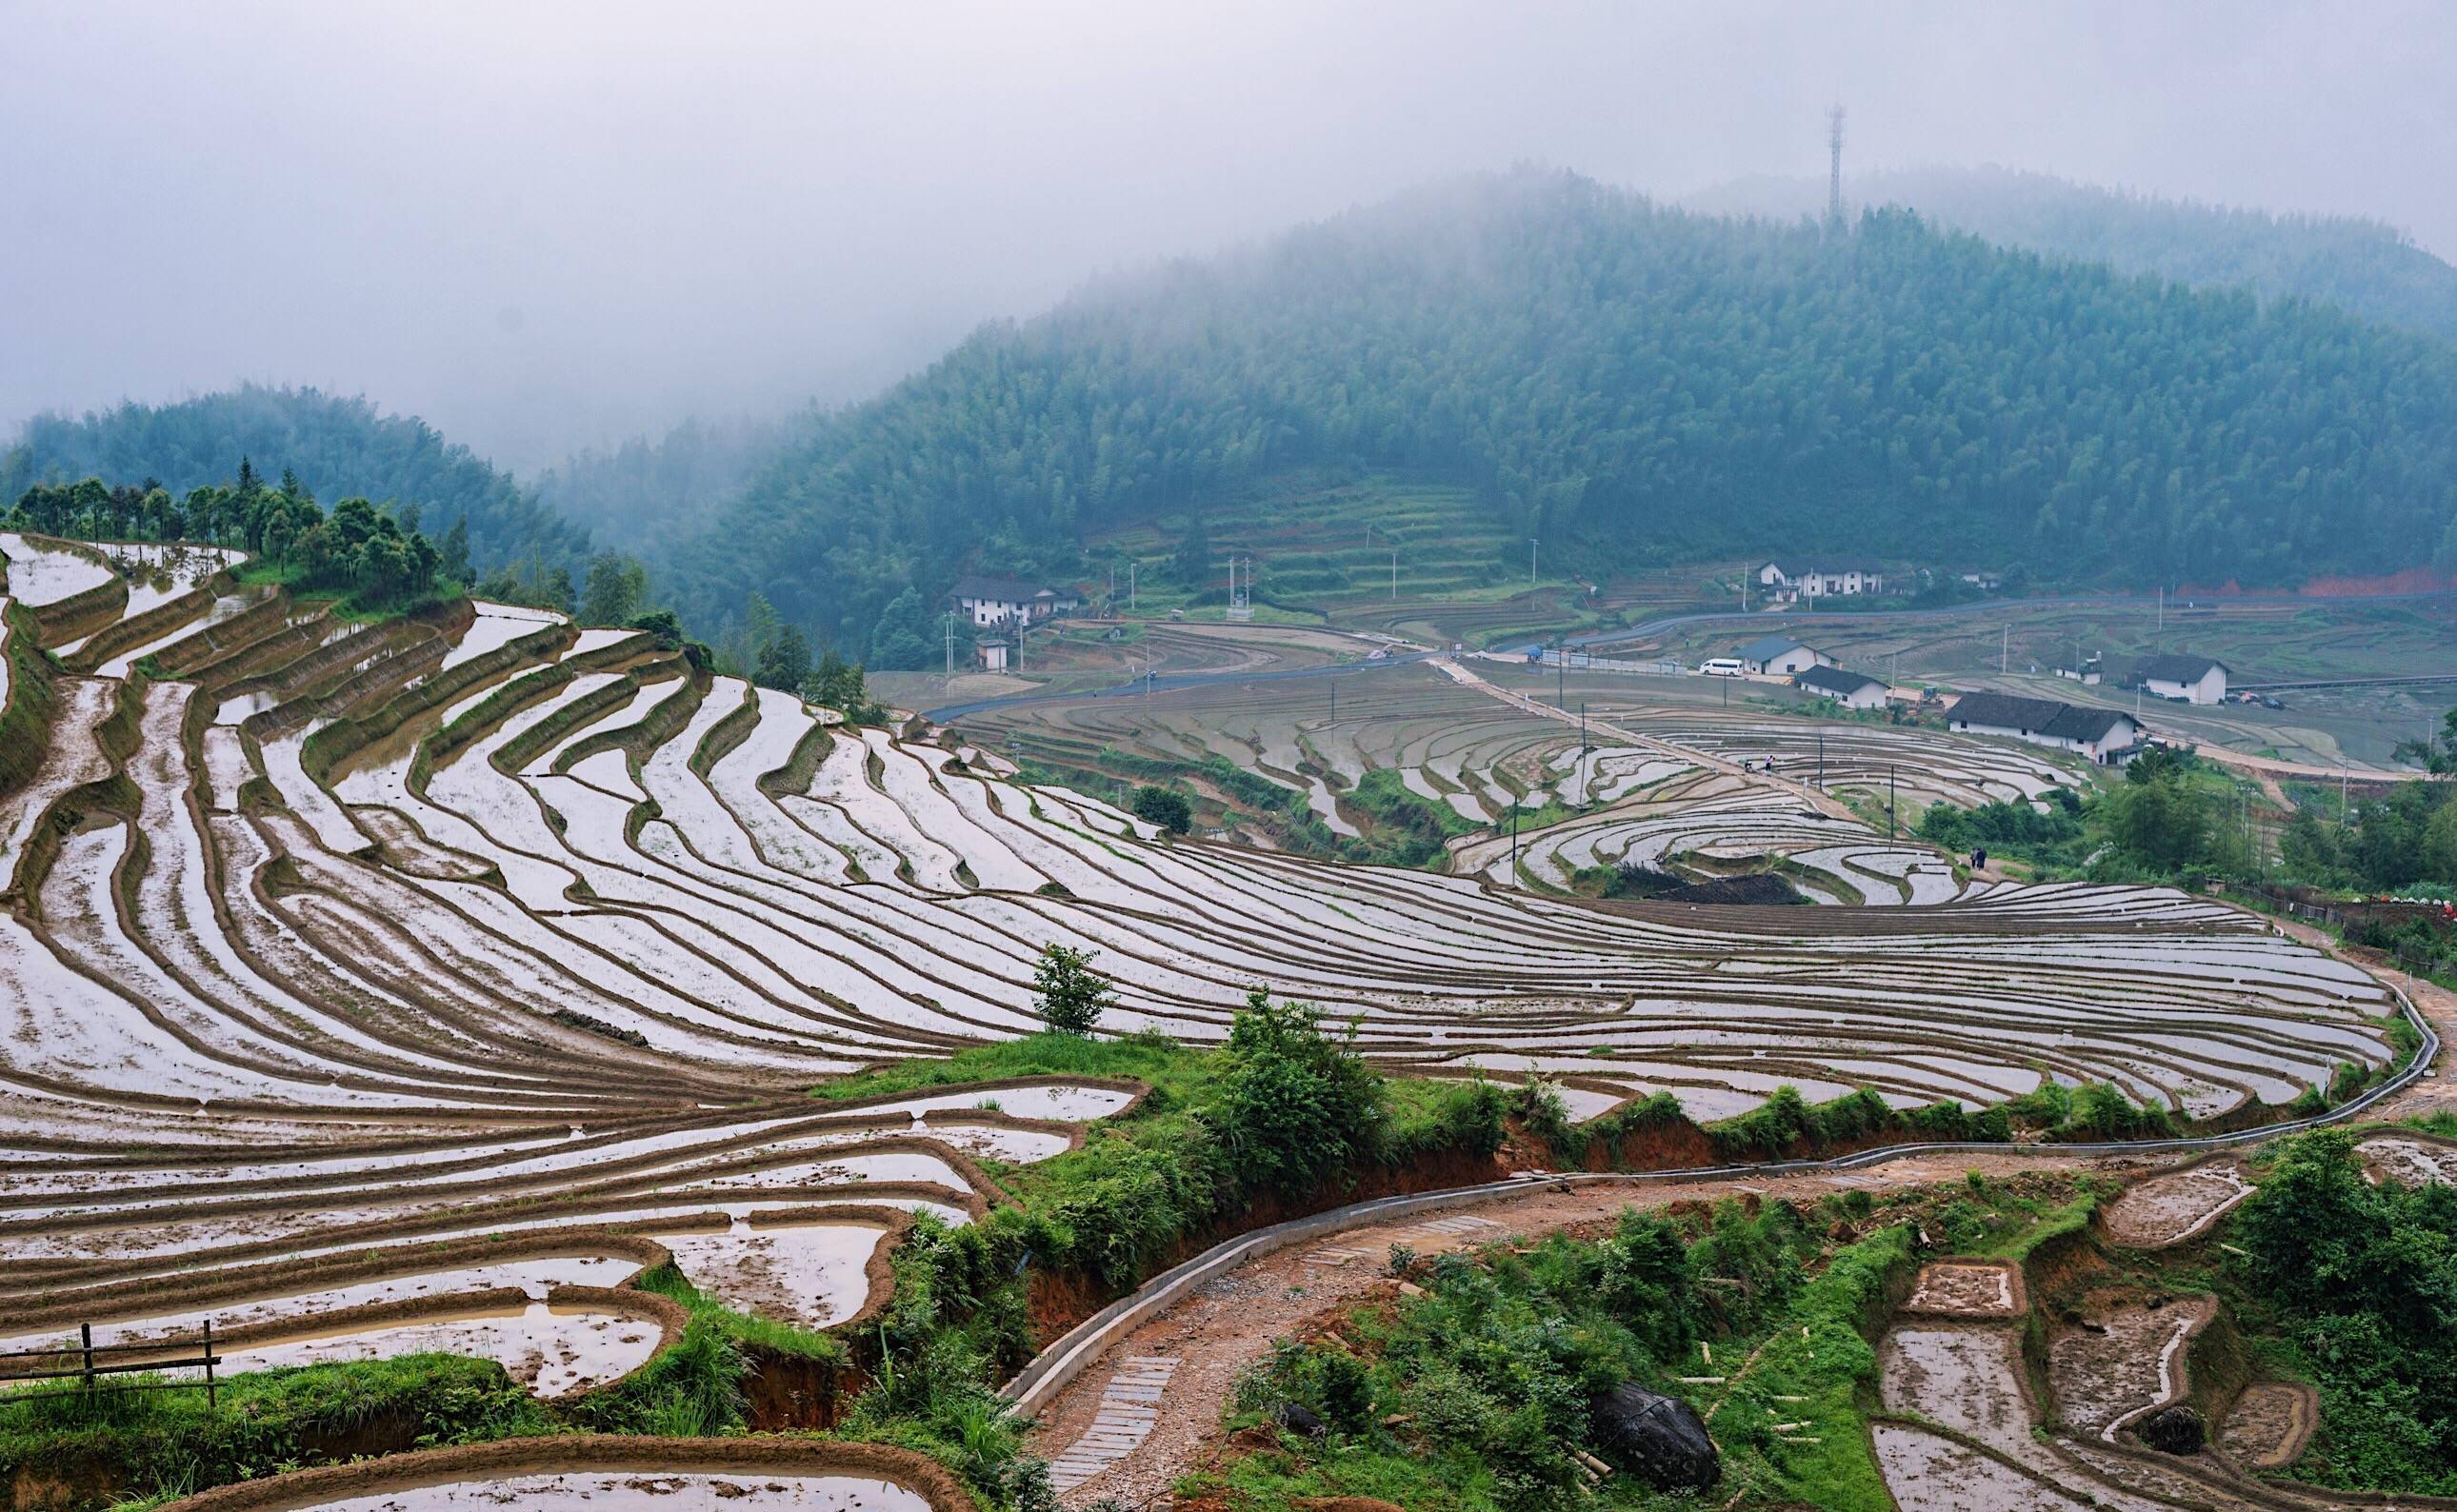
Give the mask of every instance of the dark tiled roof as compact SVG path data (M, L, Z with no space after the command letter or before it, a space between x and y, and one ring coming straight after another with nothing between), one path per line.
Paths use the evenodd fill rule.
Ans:
M2086 743L2098 743L2118 725L2132 723L2131 716L2118 710L2067 705L2043 732L2051 737Z
M1030 580L982 575L968 575L959 580L950 590L951 596L960 599L975 599L1024 603L1045 593L1057 596L1056 591L1042 583Z
M2197 683L2213 667L2225 671L2224 664L2206 657L2184 655L2158 655L2146 659L2139 664L2138 671L2141 678L2183 684Z
M1966 693L1948 714L1950 723L2011 729L2065 740L2095 743L2103 739L2120 724L2132 724L2131 716L2117 710L2063 704L2055 701L1992 693Z
M1803 644L1780 635L1768 635L1756 640L1741 649L1738 654L1743 661L1763 663L1772 661L1795 649L1807 649Z
M1820 665L1796 674L1793 680L1797 685L1840 697L1849 697L1870 687L1885 687L1881 680L1843 669Z
M1813 576L1847 576L1855 572L1863 576L1882 575L1882 567L1872 562L1820 562L1786 570L1789 576L1797 577Z
M1982 692L1964 694L1948 714L1951 722L2042 733L2070 705L2054 701Z

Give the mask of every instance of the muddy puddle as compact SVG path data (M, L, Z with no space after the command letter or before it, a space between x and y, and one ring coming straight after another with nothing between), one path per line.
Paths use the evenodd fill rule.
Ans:
M1935 1262L1923 1268L1904 1307L1908 1312L2010 1320L2022 1311L2020 1283L2011 1267L1995 1264Z
M2136 1182L2102 1211L2109 1236L2117 1244L2143 1249L2161 1248L2198 1236L2255 1191L2240 1163L2221 1160Z
M601 1307L552 1307L536 1302L523 1309L478 1312L370 1328L268 1340L220 1349L225 1374L331 1362L380 1359L420 1353L444 1353L496 1359L515 1380L542 1397L557 1397L614 1380L646 1362L661 1342L662 1329L655 1319Z
M2220 1449L2246 1470L2271 1470L2292 1463L2301 1454L2315 1426L2316 1403L2309 1388L2275 1381L2256 1383L2244 1389L2220 1424L2217 1436Z
M2049 1378L2059 1416L2075 1437L2115 1441L2117 1431L2181 1394L2183 1357L2188 1337L2207 1318L2214 1305L2208 1298L2169 1298L2115 1291L2089 1294L2054 1330L2049 1347Z
M2020 1335L2006 1325L1907 1324L1889 1331L1880 1348L1881 1400L1889 1410L1915 1414L1966 1434L2029 1464L2041 1452L2032 1439L2033 1417L2021 1390Z
M2356 1146L2367 1175L2376 1183L2386 1179L2408 1185L2457 1183L2457 1149L2416 1139L2385 1136L2364 1139Z
M1901 1512L2064 1512L2088 1505L2080 1497L2061 1493L1977 1451L1941 1435L1906 1424L1883 1422L1872 1425L1872 1441L1879 1467Z
M201 1318L209 1318L221 1333L295 1319L303 1327L312 1327L317 1317L345 1308L392 1303L493 1288L518 1287L539 1301L556 1286L615 1287L640 1269L635 1261L609 1256L542 1257L483 1265L412 1272L348 1284L203 1305L187 1304L155 1312L93 1320L93 1337L97 1343L118 1343L164 1336L190 1337ZM59 1334L36 1332L0 1339L0 1351L44 1347L57 1340Z
M697 1288L739 1311L806 1327L823 1327L845 1321L858 1311L869 1295L868 1262L889 1231L881 1227L856 1222L824 1222L755 1228L744 1222L719 1233L659 1235L674 1256L676 1264Z

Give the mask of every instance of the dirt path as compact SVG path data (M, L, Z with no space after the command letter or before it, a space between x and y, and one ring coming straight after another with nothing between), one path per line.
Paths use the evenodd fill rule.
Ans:
M1970 1171L2003 1176L2052 1169L2119 1169L2130 1175L2167 1161L2116 1156L2059 1162L2045 1157L1990 1154L1911 1157L1864 1171L1629 1186L1604 1184L1539 1189L1452 1214L1421 1214L1367 1221L1261 1257L1214 1279L1118 1339L1049 1402L1029 1435L1028 1451L1057 1461L1091 1437L1100 1443L1119 1403L1105 1401L1111 1381L1142 1360L1177 1360L1149 1428L1133 1447L1069 1487L1063 1500L1075 1506L1108 1498L1130 1507L1157 1502L1181 1476L1208 1462L1225 1405L1239 1376L1269 1354L1272 1344L1323 1314L1356 1304L1383 1286L1392 1244L1403 1242L1421 1256L1607 1224L1626 1206L1660 1207L1685 1200L1714 1201L1742 1192L1807 1202L1840 1190L1929 1186L1959 1180Z

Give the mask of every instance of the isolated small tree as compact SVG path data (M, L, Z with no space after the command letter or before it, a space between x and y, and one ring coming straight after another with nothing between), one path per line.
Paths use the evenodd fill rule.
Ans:
M1074 950L1051 941L1044 945L1035 968L1036 1011L1052 1032L1088 1038L1105 1011L1115 1003L1115 991L1111 984L1089 967L1094 951Z
M1184 834L1190 831L1192 820L1191 806L1184 794L1159 785L1143 785L1133 794L1132 810L1136 816L1174 833Z

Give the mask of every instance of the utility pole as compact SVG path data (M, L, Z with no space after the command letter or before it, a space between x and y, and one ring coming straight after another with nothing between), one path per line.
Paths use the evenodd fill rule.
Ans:
M1556 648L1557 664L1557 705L1566 711L1566 693L1565 684L1567 651L1565 644Z
M1518 857L1518 823L1519 807L1515 800L1511 811L1511 830L1512 840L1511 862L1512 878L1515 883Z
M1824 788L1824 731L1821 724L1818 730L1817 762L1817 773L1816 784L1821 792Z
M946 675L951 678L953 673L953 626L955 615L952 610L946 614L944 623L945 640Z
M2010 623L2000 629L2000 675L2007 673L2010 640Z
M1841 191L1841 164L1844 140L1845 109L1839 102L1829 107L1827 113L1829 129L1829 191L1828 222L1839 226L1843 219L1843 206Z
M1530 538L1530 582L1531 587L1535 585L1537 581L1537 555L1538 538Z
M1396 593L1396 562L1397 553L1394 547L1391 552L1390 578L1390 599L1395 603Z
M1134 608L1136 600L1136 570L1138 563L1130 560L1129 566L1129 607L1130 611Z
M2163 635L2163 583L2158 588L2158 630Z
M1588 761L1589 747L1586 733L1586 702L1582 700L1580 717L1580 804L1581 808L1591 802L1591 793L1589 788Z
M1897 797L1896 767L1892 763L1889 765L1889 803L1888 807L1889 828L1889 840L1895 836L1895 820Z

